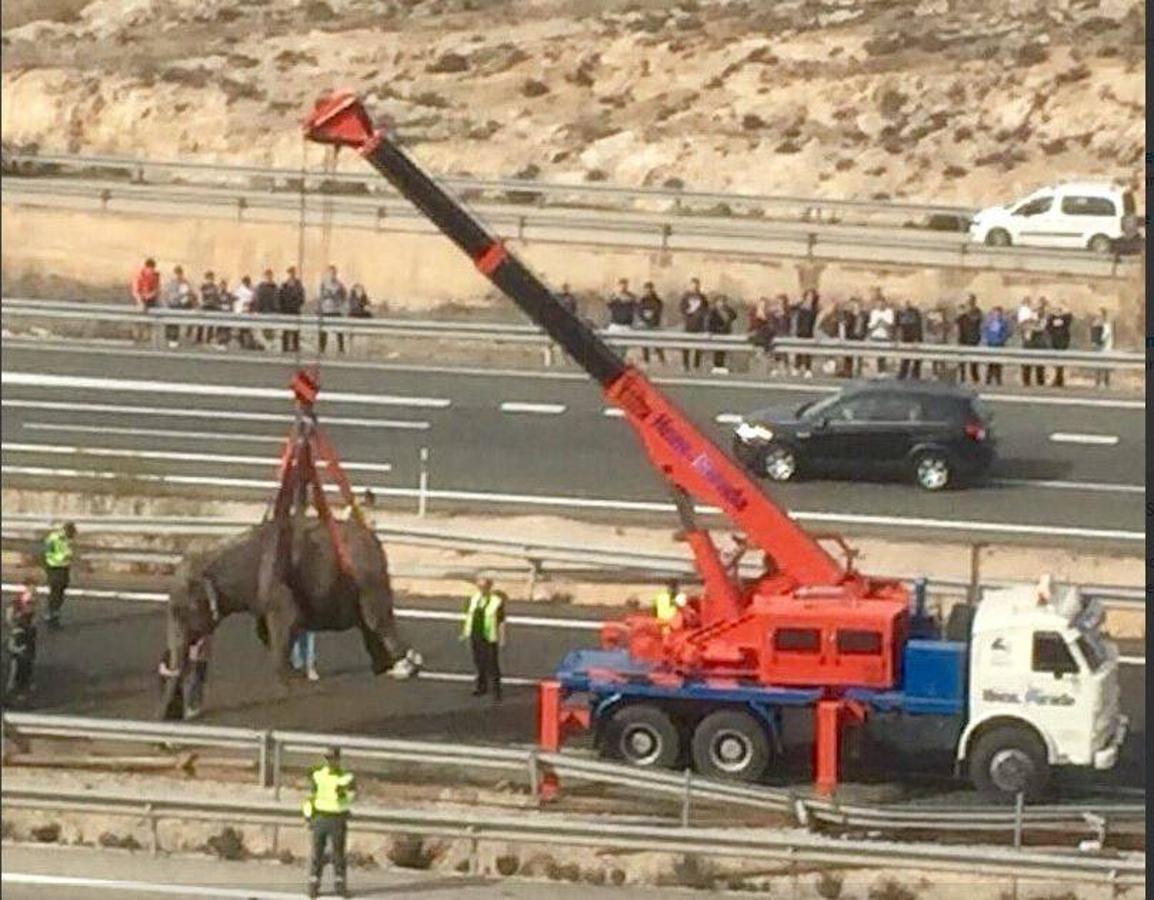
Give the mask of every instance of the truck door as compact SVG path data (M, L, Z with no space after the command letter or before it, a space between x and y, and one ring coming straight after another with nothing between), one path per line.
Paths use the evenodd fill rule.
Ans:
M1066 755L1070 748L1076 748L1085 743L1091 723L1084 683L1085 678L1063 635L1053 631L1035 631L1032 636L1031 664L1024 701L1038 725L1054 739L1060 755Z

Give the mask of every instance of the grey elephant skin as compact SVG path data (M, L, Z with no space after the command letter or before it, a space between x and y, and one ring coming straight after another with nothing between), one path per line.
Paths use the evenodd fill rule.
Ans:
M222 619L237 612L255 616L257 635L270 651L276 674L284 686L292 675L290 656L292 644L303 631L340 631L359 628L375 674L387 672L398 678L415 677L421 666L420 654L402 641L395 626L394 601L385 552L372 530L357 521L335 522L351 563L351 574L342 571L326 525L316 518L298 518L286 523L265 522L206 551L185 556L173 576L168 606L167 641L170 660L179 660L186 669L189 645L212 632ZM267 589L260 591L260 567L265 548L277 541L280 533L276 556L267 557ZM180 680L171 678L160 707L163 711Z

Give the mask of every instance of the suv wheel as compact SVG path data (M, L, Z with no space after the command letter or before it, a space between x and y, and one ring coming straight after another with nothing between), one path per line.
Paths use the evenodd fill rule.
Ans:
M797 462L795 453L790 447L776 442L768 445L763 455L763 471L769 479L778 482L784 482L792 480L795 476L797 471Z
M972 782L981 793L994 800L1011 801L1021 792L1027 800L1036 801L1043 793L1049 777L1049 767L1045 750L1038 738L1027 729L1011 726L1002 726L988 732L978 739L970 754L970 773Z
M932 491L941 491L951 484L953 475L952 466L948 456L940 451L923 451L914 458L914 475L918 485L925 490Z
M1101 234L1097 234L1090 239L1087 246L1090 251L1100 254L1107 254L1111 252L1113 248L1113 242L1108 236Z
M1002 228L995 228L988 233L985 240L986 246L999 247L1006 247L1010 246L1012 242L1009 232Z

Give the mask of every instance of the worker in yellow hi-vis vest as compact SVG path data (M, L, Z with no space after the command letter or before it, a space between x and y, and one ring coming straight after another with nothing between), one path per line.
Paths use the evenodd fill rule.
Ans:
M655 596L653 603L655 618L663 627L669 627L677 613L687 605L687 597L680 589L679 582L675 579L667 582L665 588Z
M72 522L67 522L61 527L50 532L44 540L42 561L49 590L49 596L45 620L50 630L60 628L60 614L70 579L70 573L73 557L73 542L78 531Z
M499 701L501 697L501 679L499 652L504 643L505 633L505 596L502 592L494 590L493 581L486 576L477 576L476 589L468 601L463 618L461 640L470 642L476 673L476 681L473 696L486 695L491 685L494 700Z
M348 898L346 853L347 827L351 804L355 794L355 780L353 775L342 768L340 762L340 748L334 746L325 751L325 764L312 770L309 775L310 793L301 808L312 832L310 872L308 883L308 897L317 897L325 861L325 845L331 842L336 894Z

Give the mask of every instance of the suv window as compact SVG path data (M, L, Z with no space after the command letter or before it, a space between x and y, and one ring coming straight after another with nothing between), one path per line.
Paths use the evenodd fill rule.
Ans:
M958 413L958 405L956 401L950 398L942 396L928 396L922 398L922 402L924 421L941 422L947 422L956 420Z
M1015 215L1026 216L1038 215L1047 212L1051 208L1053 200L1052 196L1047 196L1033 199L1018 207L1014 212Z
M1032 669L1036 672L1046 672L1057 674L1077 673L1079 669L1062 636L1054 632L1036 632L1033 638Z
M1104 197L1082 196L1065 196L1061 202L1061 210L1064 214L1084 216L1102 216L1111 217L1116 215L1117 211L1113 201Z
M914 422L923 420L920 398L892 393L877 393L858 398L857 416L855 420L884 423Z

